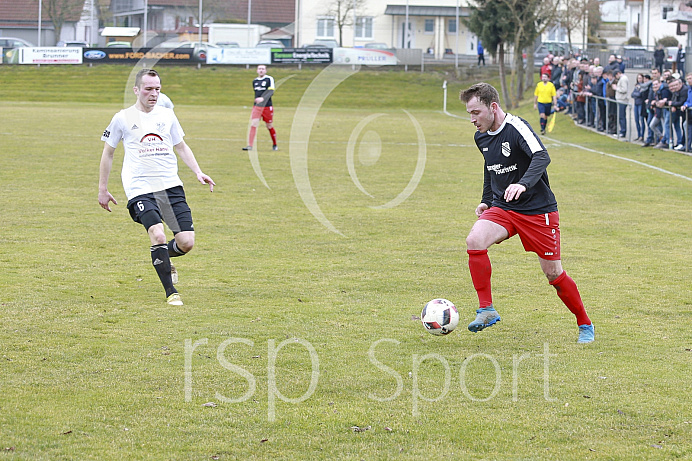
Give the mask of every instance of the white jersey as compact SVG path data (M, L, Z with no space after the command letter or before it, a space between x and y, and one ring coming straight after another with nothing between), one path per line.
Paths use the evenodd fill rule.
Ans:
M125 153L121 176L124 189L128 200L140 195L168 189L183 184L178 175L177 156L172 148L183 140L184 132L173 110L156 105L150 113L139 111L134 105L118 112L100 138L114 149L122 139Z
M163 93L159 93L159 95L157 101L157 105L158 105L172 109L174 109L174 105L172 101L168 96Z

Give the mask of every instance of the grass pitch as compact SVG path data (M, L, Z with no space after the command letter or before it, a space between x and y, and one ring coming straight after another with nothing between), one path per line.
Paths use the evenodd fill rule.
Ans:
M483 159L473 143L473 128L467 121L440 113L443 76L368 71L354 74L326 95L307 139L290 139L303 125L303 97L321 70L277 69L272 73L281 84L275 99L280 152L271 152L267 131L260 127L257 160L244 153L253 70L163 68L164 91L172 97L189 143L203 168L219 184L211 195L181 163L181 172L195 220L197 243L191 254L177 261L184 307L168 307L150 261L146 233L128 217L119 176L123 148L119 146L109 188L120 204L109 215L97 205L97 187L102 131L122 104L129 69L114 67L1 67L0 270L0 448L7 459L312 459L687 459L692 457L692 391L689 378L692 359L692 306L690 260L692 205L692 158L673 152L643 149L580 130L562 116L545 142L553 160L548 172L560 205L564 268L576 281L596 329L596 343L578 346L576 323L542 275L535 256L524 252L517 238L492 248L494 297L503 322L475 335L466 330L477 302L467 270L464 240L481 193ZM427 334L417 319L425 301L445 296L460 308L460 328L444 338ZM424 171L404 201L383 209L408 188L422 160L420 130L424 137ZM458 89L471 82L451 83L449 110L463 117L464 107L454 99ZM530 103L512 112L538 123Z

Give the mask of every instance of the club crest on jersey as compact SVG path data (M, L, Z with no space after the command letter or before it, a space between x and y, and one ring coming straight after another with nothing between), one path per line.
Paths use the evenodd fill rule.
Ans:
M152 133L150 133L145 135L141 138L140 143L149 143L162 142L163 140L158 134Z
M163 122L158 122L157 121L156 126L159 132L163 132L165 128L166 124Z
M503 142L501 146L502 148L502 153L505 157L509 157L511 153L510 145L509 142Z

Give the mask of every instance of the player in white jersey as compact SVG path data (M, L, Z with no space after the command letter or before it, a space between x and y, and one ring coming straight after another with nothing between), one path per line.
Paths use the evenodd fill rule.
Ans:
M174 105L171 99L165 94L161 92L157 100L157 105L158 105L172 109L174 109Z
M186 202L182 181L179 177L176 153L195 174L202 184L209 184L211 192L215 183L211 178L202 172L192 151L183 139L184 133L173 110L157 105L161 87L159 74L154 69L142 69L136 76L133 90L137 98L135 105L116 113L101 139L105 142L100 164L100 171L98 201L101 207L110 212L109 201L118 204L107 188L115 150L119 142L123 142L125 154L121 176L128 203L127 207L133 220L144 225L150 238L152 262L165 290L168 304L183 305L182 301L173 284L172 267L170 258L185 255L194 247L194 231L191 212ZM163 222L174 232L174 238L168 243Z

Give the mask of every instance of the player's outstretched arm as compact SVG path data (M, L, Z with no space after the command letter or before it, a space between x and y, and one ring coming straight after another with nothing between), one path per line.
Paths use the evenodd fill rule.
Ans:
M102 154L100 165L98 201L101 207L110 212L111 212L109 202L113 202L117 206L117 202L109 192L107 187L109 175L112 168L113 159L115 148L111 147L108 143L104 143L104 148Z
M213 187L215 183L212 178L202 172L190 147L183 141L175 145L175 150L183 161L196 175L198 180L203 184L209 184L210 192L213 192Z

